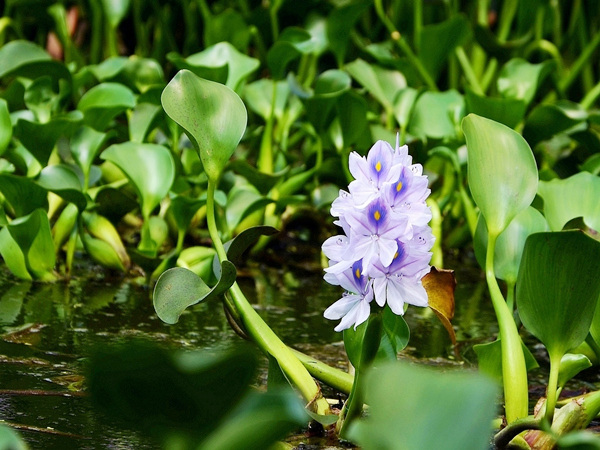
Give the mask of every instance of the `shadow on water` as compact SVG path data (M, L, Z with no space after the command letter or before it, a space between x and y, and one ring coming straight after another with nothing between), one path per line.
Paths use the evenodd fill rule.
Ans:
M0 418L8 423L21 425L21 433L32 448L57 449L133 448L138 449L156 448L156 444L122 424L93 410L85 394L84 361L94 346L115 344L139 337L147 338L173 348L214 349L226 347L239 339L229 327L219 302L202 304L183 314L176 325L165 325L155 316L147 287L91 268L85 272L90 275L73 278L70 283L41 284L18 281L4 271L0 272L0 325L2 333L0 344ZM348 369L340 334L333 330L335 323L322 318L322 311L340 296L340 288L324 283L320 270L296 270L287 272L265 267L250 267L240 275L240 285L262 316L286 343L338 368ZM472 344L485 341L496 332L494 318L478 267L469 259L467 263L448 260L447 266L455 269L457 281L455 325L462 361L456 359L446 330L430 310L411 307L405 316L412 332L409 345L400 356L437 366L473 365L475 361ZM336 397L337 393L325 390L325 394Z

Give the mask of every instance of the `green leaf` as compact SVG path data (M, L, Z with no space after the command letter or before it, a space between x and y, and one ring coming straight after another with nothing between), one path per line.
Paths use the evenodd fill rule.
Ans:
M363 135L368 134L367 119L368 108L367 101L355 91L350 90L342 94L336 103L336 116L340 124L343 140L343 144L344 148L349 148L359 140Z
M478 368L480 372L495 380L500 386L503 384L502 357L502 352L500 339L487 343L474 345L473 348L477 356L478 364ZM521 344L525 360L526 370L529 371L539 367L537 361L529 349L522 343Z
M223 85L199 78L189 71L181 70L175 76L164 90L161 99L163 107L168 115L183 128L199 153L206 173L210 179L216 182L229 159L235 150L245 131L247 119L247 113L243 103L237 94Z
M7 103L5 99L0 99L0 156L5 152L9 145L12 137L12 125Z
M347 73L339 70L328 70L319 75L315 82L314 94L308 98L304 100L308 119L314 126L317 131L321 131L330 125L333 118L333 111L339 97L346 92L350 90L351 84L351 78Z
M8 76L20 76L32 79L42 76L51 76L55 79L62 78L71 81L71 75L67 67L61 62L52 60L49 54L40 47L31 42L23 40L16 40L7 43L0 48L0 78L4 78Z
M251 110L258 114L266 121L273 115L279 119L283 116L290 91L288 83L284 81L277 82L263 78L259 80L244 86L243 93L243 97L246 103ZM275 95L275 104L273 109L273 95Z
M514 284L517 279L521 258L527 237L534 233L545 231L549 231L548 224L542 214L533 207L528 207L516 215L504 231L497 238L494 256L494 267L496 277ZM474 239L474 247L476 256L481 267L485 269L485 261L486 255L488 230L482 215L480 215L477 223L477 227Z
M589 332L594 312L600 293L600 243L579 231L537 233L529 236L526 243L518 276L516 300L520 317L525 327L545 345L551 357L561 356L583 342Z
M302 404L290 388L272 391L262 394L254 392L239 405L227 419L222 426L216 429L201 445L201 449L211 450L250 449L267 449L278 440L283 438L296 429L307 424L309 417ZM262 425L257 427L257 423Z
M537 190L538 180L537 166L533 155L527 143L518 133L503 125L476 115L470 114L463 121L462 125L466 140L468 153L468 176L469 186L474 200L481 210L490 234L497 235L503 231L517 214L531 204Z
M438 77L443 67L445 66L447 58L452 55L455 48L463 44L470 36L471 32L469 20L464 16L460 14L456 14L449 19L443 22L424 26L420 35L420 48L419 57L428 72L434 79Z
M6 200L12 207L15 213L16 217L26 216L38 208L48 209L47 191L28 178L7 174L0 174L0 191L4 196ZM27 202L22 200L27 198Z
M113 144L100 155L102 159L112 162L120 168L134 186L141 201L141 209L142 215L146 220L153 210L168 193L173 183L175 175L175 164L171 152L165 147L161 145L129 142L118 144Z
M544 213L552 231L559 231L572 219L582 217L586 225L595 230L600 230L600 189L600 177L586 172L582 172L565 179L556 179L546 182L541 180L538 187L538 192L544 201Z
M572 431L566 434L560 436L556 444L558 450L600 450L600 437L595 433L591 431L580 430L578 431Z
M59 138L63 136L70 136L80 127L83 117L80 111L71 111L68 113L53 117L50 122L44 123L31 122L22 118L19 118L14 128L14 136L18 138L21 142L35 157L42 165L46 165L53 150Z
M406 79L400 72L384 69L378 66L369 64L362 59L358 59L344 66L344 69L374 97L385 108L392 111L393 103L398 91L406 87Z
M264 225L266 226L257 226L246 229L239 234L231 241L226 244L227 256L229 260L236 264L240 262L243 254L248 248L256 243L261 236L271 236L280 232L276 228Z
M360 367L362 352L363 342L368 323L370 319L367 320L356 327L351 327L343 330L343 337L344 345L348 359L352 365L356 368Z
M563 388L569 380L570 380L580 372L592 366L592 364L588 357L582 354L575 354L567 353L562 358L560 362L560 366L558 378L558 387Z
M195 448L200 440L215 430L225 417L247 392L249 383L254 379L257 364L255 354L247 348L216 355L205 352L169 353L165 350L149 343L136 342L116 347L98 347L91 355L87 379L93 403L112 417L118 417L157 439L167 440L176 433L179 438L185 437L193 439L186 447Z
M389 307L385 307L383 314L383 329L385 334L392 346L393 351L395 355L406 347L409 341L410 335L410 330L406 322L402 316L394 314Z
M26 266L29 272L34 278L48 281L56 279L53 270L56 260L49 221L45 211L42 209L36 209L29 215L13 220L7 227L12 237L18 245L23 253Z
M51 78L47 76L36 78L26 89L24 99L27 108L34 113L38 121L42 123L47 123L50 119L58 104L59 99L57 94L54 92Z
M0 254L9 270L17 277L24 280L32 280L32 277L27 268L24 255L18 244L11 235L7 227L3 227L0 231Z
M26 442L22 439L18 432L7 425L1 424L0 427L0 449L9 450L28 450L28 446Z
M407 87L400 90L395 97L393 107L394 115L398 123L402 127L407 127L409 123L419 93L415 88Z
M237 184L233 186L228 195L225 217L229 228L233 230L247 217L254 212L264 208L267 205L275 201L260 194L257 189L251 185L247 184Z
M210 46L222 42L230 42L234 47L243 52L247 52L248 45L251 37L251 30L241 13L231 8L227 8L222 12L218 14L212 15L204 21L204 46Z
M496 388L491 381L477 374L470 373L442 372L406 364L389 363L369 372L367 379L366 401L369 405L369 415L365 420L355 422L348 432L348 437L365 449L435 449L458 450L479 450L488 446L491 432L491 421L496 412Z
M522 100L527 105L532 101L539 87L547 76L555 67L555 62L550 60L537 64L532 64L520 58L512 58L503 66L499 74L497 83L499 93L504 97L508 99Z
M495 98L478 95L467 89L465 100L467 113L473 113L501 123L511 128L513 128L522 121L525 115L527 105L523 100L512 98Z
M425 92L417 98L416 103L412 112L412 116L408 130L411 134L422 138L445 139L451 139L456 138L459 124L464 114L464 101L463 96L454 90L449 90L444 92Z
M343 65L348 45L351 42L350 35L355 24L371 4L369 0L359 0L359 1L343 4L333 10L327 19L327 35L330 45L330 49L335 56L339 67Z
M218 283L211 290L204 281L194 273L181 267L175 267L164 272L159 278L154 289L153 302L155 310L159 318L170 325L176 323L185 309L202 301L221 295L232 286L236 278L236 267L229 261L223 261L221 268L221 274Z
M218 42L220 43L207 48L201 52L191 55L186 58L182 58L175 54L169 54L169 58L175 65L179 69L187 69L201 77L205 77L207 73L204 68L213 69L225 67L227 75L225 84L232 90L238 90L244 80L248 78L250 74L257 70L260 64L260 60L247 56L240 52L232 45L228 42Z
M302 55L313 53L317 50L317 42L306 30L296 27L288 27L281 34L276 42L272 45L267 54L267 64L270 69L274 79L279 80L285 77L285 70L289 63Z
M124 85L117 83L111 83L107 82L95 86L84 94L77 105L77 109L83 112L85 123L95 129L101 131L105 130L113 119L118 115L129 109L135 108L136 102L133 92Z
M564 132L586 121L588 117L588 113L581 105L565 100L560 100L553 104L540 104L533 109L527 118L523 130L523 136L533 148L540 142L549 139L555 135Z
M134 142L141 143L145 140L147 134L151 131L152 127L162 110L160 106L149 103L139 103L134 109L129 121L129 128L130 140Z
M71 155L84 174L84 178L88 179L91 167L94 161L101 149L109 134L94 130L93 128L86 126L82 126L71 136L70 145Z
M105 15L111 28L113 29L117 28L120 23L126 16L130 5L130 0L102 0L101 2L103 9Z
M67 201L75 204L80 211L84 210L87 205L87 198L82 192L82 188L81 183L76 173L69 166L62 164L57 164L44 167L36 181L41 187L58 195Z
M279 172L274 174L269 174L258 171L255 167L246 161L241 159L234 159L227 164L227 168L234 171L242 176L263 195L266 195L277 183L285 174L289 172L289 166Z
M206 200L196 199L182 195L178 195L170 200L169 212L172 216L179 232L185 232L188 228L192 219L201 206L206 205Z

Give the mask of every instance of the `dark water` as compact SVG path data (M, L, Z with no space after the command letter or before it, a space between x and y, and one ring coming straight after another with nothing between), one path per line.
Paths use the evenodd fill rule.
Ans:
M0 273L0 419L20 426L22 435L33 449L130 449L157 448L155 444L124 425L93 410L83 391L85 358L96 345L109 345L141 337L149 338L174 348L211 349L228 346L241 339L229 328L219 302L202 304L183 314L177 325L165 325L154 314L148 288L137 282L85 267L72 281L52 284L28 283L16 280L2 268ZM263 267L250 267L243 272L239 280L241 287L259 312L286 343L339 368L347 367L340 333L333 331L335 323L322 318L322 311L340 296L340 290L323 282L319 269L286 271ZM480 270L469 259L461 262L448 260L447 267L455 269L457 278L455 326L459 342L457 358L446 331L430 310L411 307L406 315L411 331L411 340L401 356L441 366L472 365L475 359L471 344L485 341L496 332L494 316L483 288Z

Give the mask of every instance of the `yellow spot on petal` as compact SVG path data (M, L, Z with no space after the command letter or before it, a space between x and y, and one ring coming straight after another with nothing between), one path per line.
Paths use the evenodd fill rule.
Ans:
M355 277L358 279L360 279L361 275L360 269L358 268L356 268L355 273Z
M382 165L380 161L379 160L375 166L376 171L379 172L381 171L382 167Z
M402 182L400 180L397 184L396 189L397 192L400 192L403 186Z
M381 214L377 209L374 213L374 219L377 221L379 221L381 217Z
M396 260L399 255L399 254L397 251L394 255L393 259Z

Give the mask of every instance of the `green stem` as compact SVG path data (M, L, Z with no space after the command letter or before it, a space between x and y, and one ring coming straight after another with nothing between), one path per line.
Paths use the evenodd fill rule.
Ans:
M594 103L600 95L600 82L599 82L590 90L587 93L580 103L581 105L584 109L588 109L592 107Z
M532 417L525 417L527 418L520 419L513 422L496 434L494 438L494 448L499 449L503 449L507 447L511 440L521 433L528 430L539 430L541 426L540 420Z
M429 206L432 213L432 218L430 223L433 235L434 235L435 239L433 246L431 250L433 254L431 262L432 265L438 268L443 268L443 254L441 245L442 241L442 224L443 218L439 207L436 201L430 197L427 200L427 205Z
M502 367L504 390L506 419L509 424L528 415L528 395L527 374L522 344L515 322L497 283L494 268L494 257L496 241L499 233L490 233L488 235L488 243L486 257L486 279L495 313L498 321L502 355Z
M455 53L463 71L463 73L469 84L474 93L481 96L485 95L485 94L477 78L462 46L460 46L455 49Z
M547 389L547 398L546 403L545 418L550 425L552 424L554 416L557 398L558 379L560 364L562 356L560 353L558 354L553 353L549 355L550 357L550 368L549 379Z
M374 4L378 16L389 32L392 40L405 55L417 71L422 80L428 87L431 91L438 91L437 85L429 73L420 60L415 54L400 33L386 15L383 8L382 0L375 0Z
M413 4L414 12L414 16L413 25L414 23L413 41L415 48L416 53L419 53L420 49L420 43L423 21L423 7L422 0L414 0Z
M370 368L375 358L378 351L381 339L382 329L382 320L381 313L377 313L370 316L362 343L361 356L355 375L350 395L344 407L345 412L342 412L338 421L338 428L342 437L344 436L346 431L351 423L360 417L363 408L365 396L365 374Z
M587 420L586 426L593 420L595 419L600 412L600 390L590 394L584 399L583 404L584 410Z
M508 308L511 312L511 314L514 310L515 300L515 290L516 280L512 280L508 281L507 279L507 294L506 301Z
M518 0L505 0L502 4L502 9L500 13L500 21L498 29L498 40L502 43L506 41L510 32L511 26L518 7Z
M92 33L90 47L90 63L95 64L100 62L102 55L101 56L102 48L102 33L103 25L102 23L104 14L99 0L91 0L90 3L92 22L90 29Z
M272 91L271 112L266 122L261 142L257 164L259 171L268 174L273 174L273 129L275 117L275 111L277 96L277 83L273 80L272 82L273 86Z
M294 354L302 363L312 376L316 378L331 387L339 391L347 394L351 392L354 380L354 377L348 373L330 366L320 361L308 356L301 352L294 349L291 349Z
M559 88L562 92L568 89L578 76L585 65L589 62L593 55L596 49L600 44L600 33L596 33L594 37L591 42L590 41L573 64L567 76L560 80L559 84Z
M293 385L297 387L303 397L314 409L318 414L329 414L329 403L322 397L320 389L310 374L301 362L264 321L247 300L238 284L234 282L229 291L233 303L239 313L242 324L244 328L262 350L275 358L278 362L281 368ZM207 194L207 227L220 261L227 261L227 256L216 225L215 214L214 194L216 187L216 180L209 180Z

